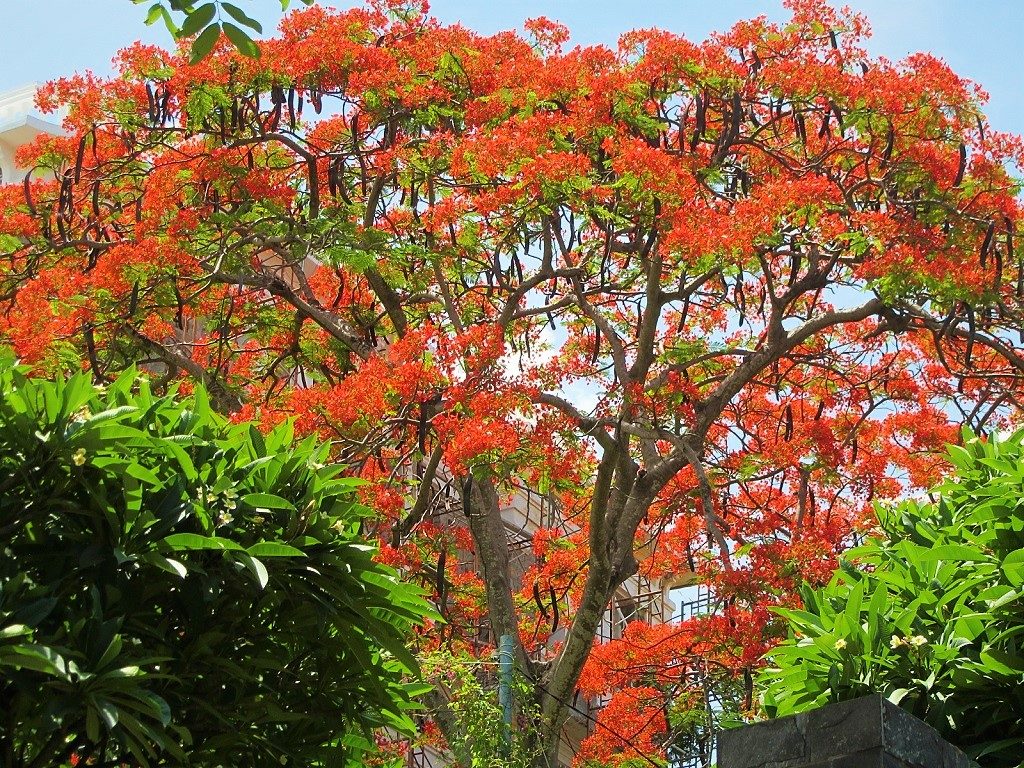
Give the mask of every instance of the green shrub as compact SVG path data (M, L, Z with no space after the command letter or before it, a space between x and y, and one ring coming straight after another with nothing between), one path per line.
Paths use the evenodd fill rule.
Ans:
M880 535L850 552L840 571L824 589L804 589L804 610L779 610L789 623L790 638L770 654L771 667L759 678L767 715L780 716L873 692L881 693L927 722L986 766L1018 766L1024 758L1024 567L1024 434L1023 430L1004 440L967 438L964 447L949 448L956 475L934 489L928 502L908 501L898 506L878 509Z
M154 397L145 379L129 374L100 391L83 375L58 383L28 377L8 362L0 364L0 714L0 766L50 766L92 758L102 765L187 765L198 766L339 765L368 745L369 729L381 726L410 731L410 698L419 687L406 682L417 666L403 645L408 633L429 611L418 590L399 581L395 572L373 561L374 550L359 537L360 521L369 512L353 500L354 479L339 477L339 466L326 466L328 447L309 439L296 443L287 424L265 435L249 424L231 425L211 411L202 390L187 398Z

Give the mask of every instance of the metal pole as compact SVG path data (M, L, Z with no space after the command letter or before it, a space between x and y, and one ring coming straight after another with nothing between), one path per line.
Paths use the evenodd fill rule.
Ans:
M512 681L514 661L514 650L513 637L509 635L501 635L499 642L499 686L498 691L499 703L502 713L506 741L510 738L510 731L512 720L513 707L512 696Z

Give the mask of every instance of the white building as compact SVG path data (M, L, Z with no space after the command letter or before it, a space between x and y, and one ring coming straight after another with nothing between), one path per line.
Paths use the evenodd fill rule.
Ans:
M33 83L0 93L0 183L12 183L20 181L28 170L15 166L15 152L21 146L30 142L41 134L62 135L63 131L60 126L39 117L34 102L37 85Z

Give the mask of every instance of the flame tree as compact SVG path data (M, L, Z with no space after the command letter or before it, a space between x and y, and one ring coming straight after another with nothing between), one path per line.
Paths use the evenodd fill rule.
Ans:
M702 663L741 677L774 640L768 605L791 602L794 583L828 574L837 554L861 528L871 502L930 485L943 466L938 450L965 423L978 430L1014 420L1024 363L1019 188L1005 169L1024 158L1020 139L991 129L980 110L985 94L928 54L894 63L865 55L866 21L812 0L792 0L787 25L754 18L700 44L658 29L627 33L616 47L564 48L568 31L544 19L527 21L527 32L485 36L431 19L423 7L382 3L340 12L314 7L289 14L256 59L238 56L223 39L205 60L137 44L119 54L111 80L83 74L48 84L38 94L42 108L68 107L65 137L41 139L20 153L35 177L1 189L0 333L23 360L44 371L85 367L101 382L134 362L150 366L155 383L200 381L223 411L273 424L294 417L297 430L334 441L337 457L367 479L386 559L428 579L448 623L417 638L421 650L443 645L483 654L478 640L513 635L518 670L531 682L538 765L551 760L576 695L616 694L580 759L616 761L663 748L674 737L664 702L693 700L685 672ZM695 569L727 600L719 617L664 628L633 622L621 640L595 649L595 633L618 588L636 573L652 578ZM500 511L520 483L556 502L563 522L533 538L534 564L519 578ZM430 703L443 733L453 722L441 686Z

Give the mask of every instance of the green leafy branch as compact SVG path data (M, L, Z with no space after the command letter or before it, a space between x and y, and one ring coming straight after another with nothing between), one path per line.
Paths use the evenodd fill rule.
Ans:
M191 62L196 63L210 54L222 34L226 37L239 52L251 58L259 58L260 51L250 33L262 34L262 25L235 4L220 0L196 3L191 0L157 0L150 5L146 19L148 26L161 19L170 33L178 40L193 38L191 48ZM289 7L291 0L280 0L283 12ZM300 0L306 5L311 5L315 0ZM131 0L136 4L141 4L150 0Z

